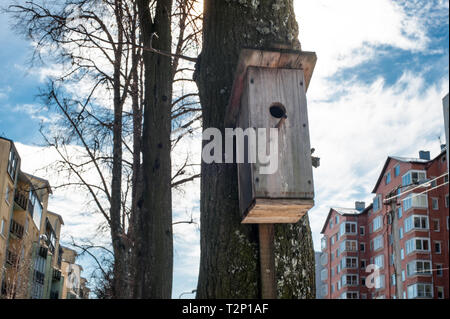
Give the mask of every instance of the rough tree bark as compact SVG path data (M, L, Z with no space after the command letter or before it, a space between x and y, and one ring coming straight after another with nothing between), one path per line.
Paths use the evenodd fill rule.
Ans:
M138 203L140 211L139 215L136 219L136 232L135 236L137 248L136 259L135 293L134 298L171 298L172 285L173 251L171 197L171 137L172 70L171 58L166 56L148 51L144 51L145 79L143 139L142 149L143 159L143 194ZM149 0L141 0L137 2L141 32L141 37L144 47L150 47L167 52L171 52L171 16L172 0L158 0L156 6L153 20L151 13Z
M203 48L196 66L195 78L198 86L203 115L203 128L215 127L224 132L224 117L226 106L229 100L235 69L241 48L246 47L267 49L280 44L287 44L290 48L300 49L298 38L298 26L295 19L292 0L204 0ZM202 163L201 172L201 252L200 271L196 298L257 298L261 297L258 255L258 235L256 226L242 225L238 202L237 175L236 164L208 164ZM279 298L315 298L314 254L308 216L295 225L276 225L275 230L275 244L277 280L277 293Z

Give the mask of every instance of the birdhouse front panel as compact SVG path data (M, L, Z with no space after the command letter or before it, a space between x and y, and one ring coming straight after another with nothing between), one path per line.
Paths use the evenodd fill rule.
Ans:
M256 155L256 162L238 164L240 203L241 210L244 216L243 223L289 223L296 222L313 206L314 190L312 171L311 152L304 75L303 70L299 69L267 68L249 66L244 81L240 107L236 125L242 129L255 128L258 148L265 141L266 155L270 155L262 162L260 156ZM277 149L273 149L275 137L278 142ZM271 134L271 128L275 130L277 134ZM247 153L249 144L246 142L245 148ZM267 158L273 158L269 165Z

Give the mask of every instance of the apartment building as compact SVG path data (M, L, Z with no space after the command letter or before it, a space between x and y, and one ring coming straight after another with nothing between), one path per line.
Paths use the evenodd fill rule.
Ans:
M84 278L80 276L83 269L81 265L76 264L76 258L78 254L75 250L66 247L62 247L63 254L62 255L62 272L68 283L63 287L61 299L88 299L90 291L86 285L88 281Z
M0 281L1 285L0 298L8 298L61 299L64 285L64 277L61 272L62 262L62 248L59 243L61 228L64 222L61 216L47 210L49 197L52 193L49 181L21 171L21 160L13 141L0 137Z
M328 299L369 299L382 298L403 299L428 298L449 299L449 193L446 148L442 147L441 153L431 160L429 152L421 151L418 158L408 158L393 156L387 158L373 190L373 203L365 208L361 202L357 202L354 209L331 208L322 231L322 253L320 262L325 268L320 275L322 283L322 292Z

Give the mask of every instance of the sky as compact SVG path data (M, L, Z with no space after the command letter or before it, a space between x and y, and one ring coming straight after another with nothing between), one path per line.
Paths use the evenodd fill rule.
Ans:
M430 150L432 158L440 153L440 144L445 142L442 99L449 89L449 2L441 0L363 0L293 0L300 29L299 39L303 50L316 52L318 59L307 94L311 144L316 150L314 155L321 158L320 168L314 168L315 206L309 213L315 249L320 250L320 231L331 206L354 208L354 202L362 200L368 205L372 200L371 192L387 156L391 155L417 157L419 150ZM36 99L48 73L48 66L32 66L28 63L33 46L9 28L11 22L5 14L0 14L0 121L0 135L14 140L21 156L24 171L47 177L54 186L64 178L52 172L52 164L58 157L54 151L44 147L38 130L41 123L52 123L55 115ZM64 219L63 241L69 243L72 237L76 239L96 238L99 242L106 240L96 229L102 217L90 214L85 203L87 199L82 193L57 189L49 200L49 209L62 215ZM200 252L199 243L199 225L174 225L175 246L173 298L177 298L184 292L190 292L196 288ZM174 221L199 218L199 181L173 192ZM191 152L195 160L200 161L200 138L198 134L192 136L175 151L173 162L182 161L187 152ZM94 268L91 260L84 258L79 261L88 273ZM188 298L195 294L184 294Z

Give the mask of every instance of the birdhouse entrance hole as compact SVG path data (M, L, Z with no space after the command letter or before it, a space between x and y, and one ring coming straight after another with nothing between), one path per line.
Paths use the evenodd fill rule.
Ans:
M284 106L280 103L275 103L271 105L269 109L271 115L276 118L282 118L286 117L286 110Z

